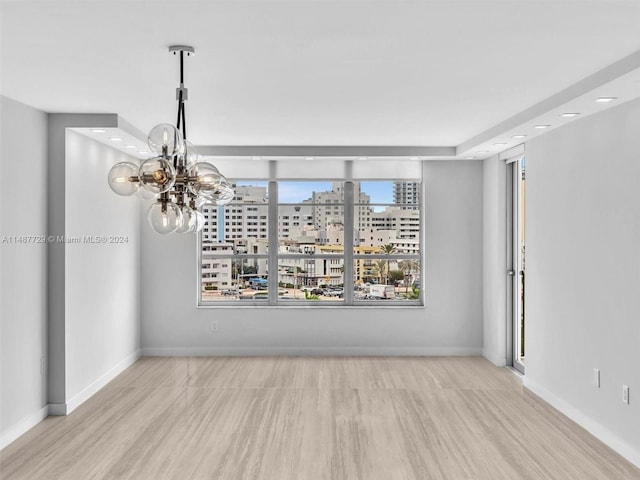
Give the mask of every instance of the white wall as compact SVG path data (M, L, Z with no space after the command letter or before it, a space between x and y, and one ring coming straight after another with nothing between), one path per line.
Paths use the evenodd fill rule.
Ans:
M140 233L139 200L135 197L120 197L111 191L107 182L108 171L116 162L136 160L73 131L66 130L65 233L67 238L79 238L81 243L65 242L65 275L66 397L67 411L71 410L102 386L124 367L137 358L140 339ZM106 238L107 243L96 243L98 237ZM96 244L84 239L89 236Z
M493 156L483 161L484 188L483 195L483 346L483 355L497 366L505 366L507 359L506 350L507 346L506 337L506 269L506 170L504 160L500 160L498 156Z
M526 370L525 385L583 425L640 466L640 134L640 101L634 101L572 123L527 143L527 235ZM623 384L630 386L631 405L626 405L621 402ZM593 368L601 368L601 389L593 388Z
M46 243L27 242L29 243L2 243L0 306L0 449L12 441L46 416L47 396L47 377L41 370L41 359L46 357L47 334ZM1 150L0 203L1 236L7 241L12 236L38 236L40 241L47 232L46 197L47 153L47 114L0 95Z
M195 237L178 235L160 236L149 229L143 214L142 241L142 345L144 354L245 354L258 353L433 354L481 354L482 344L482 162L425 162L424 171L426 206L424 215L426 226L425 308L355 309L272 308L227 308L197 309L197 257ZM219 320L219 331L215 334L208 331L211 319Z

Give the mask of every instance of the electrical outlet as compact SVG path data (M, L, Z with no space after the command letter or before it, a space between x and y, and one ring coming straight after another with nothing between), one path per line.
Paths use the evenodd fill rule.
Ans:
M623 393L622 398L623 403L628 404L629 404L629 388L627 385L623 385L622 392Z
M594 370L594 375L593 379L594 387L599 388L600 388L600 370L596 368Z
M219 331L219 325L218 320L212 320L210 324L210 332L214 333Z

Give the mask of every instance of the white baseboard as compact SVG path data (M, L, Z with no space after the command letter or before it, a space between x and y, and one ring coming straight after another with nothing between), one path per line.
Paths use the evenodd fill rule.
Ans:
M0 435L0 451L12 443L18 438L39 423L48 416L48 405L27 416L15 424Z
M141 350L138 350L133 353L124 359L72 398L68 400L65 406L64 413L60 413L60 415L67 415L74 411L78 407L101 389L123 371L134 363L141 357Z
M573 406L530 379L524 375L523 380L523 386L525 387L582 427L612 449L636 466L640 468L640 453L630 445L612 432L583 413Z
M482 351L482 356L495 365L495 366L500 367L505 367L506 365L506 357L499 355L497 355L484 349Z
M350 347L214 347L206 346L204 347L148 347L142 349L142 356L275 356L279 355L284 356L480 356L482 352L481 348L461 347L359 347L354 346Z

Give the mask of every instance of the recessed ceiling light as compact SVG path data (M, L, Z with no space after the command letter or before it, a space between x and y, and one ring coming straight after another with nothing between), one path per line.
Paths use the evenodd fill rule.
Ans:
M314 157L306 157L306 160L314 160Z
M119 142L123 141L123 139L118 137L110 137L109 139L114 142Z
M367 157L360 157L357 159L362 160L366 160L369 158Z
M613 101L617 100L617 97L598 97L595 101L600 103L604 103Z
M136 145L125 145L125 148L133 149L137 148Z
M97 129L91 129L91 132L98 133L104 133L105 131L104 129L100 129L96 128Z
M419 157L412 157L409 159L414 160L419 160Z
M497 146L504 146L508 144L504 142L497 142L499 143L495 143L492 145Z
M512 138L517 139L525 138L528 136L524 134L516 134L518 135L513 135Z
M261 160L261 157L257 156L255 156L251 158L253 159L251 160Z
M489 152L485 150L481 150L481 151L474 152L477 154L484 154L489 153Z
M477 158L474 156L468 156L466 157L465 158L465 159L470 160Z
M552 125L545 124L541 124L539 125L535 125L534 128L539 129L543 129L548 128Z
M144 155L148 155L148 152L146 151L139 151L136 153Z
M565 112L567 113L563 113L559 116L564 117L574 117L580 115L580 113L576 112Z

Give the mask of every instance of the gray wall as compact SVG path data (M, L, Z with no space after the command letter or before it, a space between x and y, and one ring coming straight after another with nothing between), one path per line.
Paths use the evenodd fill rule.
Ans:
M572 123L527 143L527 233L526 370L525 385L583 425L640 466L640 248L640 101L634 101ZM626 405L621 402L623 384L630 386L631 405ZM593 368L601 368L601 389L592 385Z
M433 162L424 163L426 244L425 269L426 308L384 309L224 308L196 309L197 283L196 241L194 237L177 235L161 236L150 230L143 215L142 242L142 345L144 354L250 354L254 353L423 354L480 354L482 350L482 190L483 173L481 162ZM208 331L211 319L219 320L219 331L215 334Z
M46 321L47 317L47 243L9 243L1 242L0 314L0 449L46 416L47 396L47 372L41 371L41 359L46 358L47 335ZM0 233L3 238L16 235L46 236L47 230L46 192L47 164L46 136L47 119L44 113L0 95L1 134L0 217Z
M506 349L506 338L507 334L506 323L506 269L506 170L504 160L500 160L498 156L493 156L483 161L484 186L483 207L483 317L483 355L497 366L504 366L507 360Z
M139 200L135 197L120 197L111 191L106 180L109 169L116 163L135 159L73 131L66 130L65 235L70 238L83 240L79 243L66 242L65 246L65 275L66 405L71 409L86 399L124 367L136 359L139 351L140 283L140 235ZM105 238L107 243L97 242L98 237ZM91 242L86 241L85 237L92 238Z

